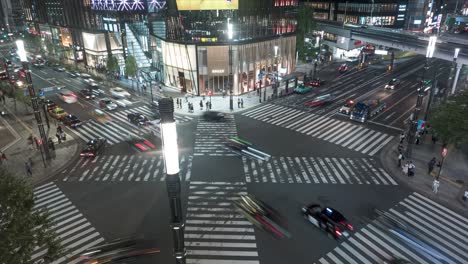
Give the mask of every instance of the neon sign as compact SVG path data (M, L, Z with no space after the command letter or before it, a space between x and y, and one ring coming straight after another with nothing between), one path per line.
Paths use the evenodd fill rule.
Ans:
M147 5L146 0L91 0L91 10L110 11L146 11Z

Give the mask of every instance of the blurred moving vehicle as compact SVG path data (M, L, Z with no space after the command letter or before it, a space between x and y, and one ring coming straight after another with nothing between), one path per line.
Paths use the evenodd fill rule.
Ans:
M396 88L400 85L401 81L399 80L400 79L394 78L388 82L385 86L384 88L386 89L390 89L392 90Z
M304 83L299 84L294 90L294 93L301 94L305 94L313 90L311 88L304 85Z
M152 247L151 245L151 241L137 238L120 238L111 241L105 244L90 248L89 248L81 255L80 259L85 261L85 263L94 264L115 263L140 256L158 253L160 252L160 248Z
M144 126L147 125L148 120L149 121L147 117L140 113L130 113L126 115L129 122L140 127L140 126Z
M272 157L270 155L258 150L254 148L252 143L248 142L237 137L232 137L227 139L227 142L224 144L229 147L231 150L240 155L245 155L249 157L266 161L267 160Z
M71 91L67 89L61 89L57 94L60 99L65 102L69 104L78 102L77 101L77 95L75 94Z
M355 106L356 102L352 100L348 100L339 110L339 113L347 115L350 115L351 112L353 107Z
M333 101L335 98L335 96L331 94L327 94L325 95L319 96L314 99L314 100L304 103L305 106L308 106L313 107L322 105L333 102Z
M306 206L303 206L301 210L305 219L317 227L325 231L335 239L339 239L343 237L348 237L350 234L347 232L353 230L353 227L343 215L333 208L327 207L322 208L319 204L310 204Z
M207 111L203 113L203 116L202 116L205 121L214 121L216 122L225 121L225 114L221 112L213 111Z
M69 114L63 110L65 109L58 107L56 107L49 110L49 113L53 118L60 119Z
M96 138L87 142L85 149L82 150L80 154L80 157L94 157L103 152L105 148L107 140L103 138Z
M344 73L348 71L348 65L345 63L344 63L340 65L338 69L339 73Z
M122 88L118 87L115 87L110 89L111 96L115 98L119 98L124 99L131 96L127 91Z
M133 103L131 101L124 99L116 99L115 102L119 107L123 107L124 108L128 106L131 106Z
M54 67L53 70L59 72L64 72L66 69L60 66L56 66L58 67Z
M117 105L111 100L107 98L102 98L104 99L99 100L99 104L100 108L103 108L110 111L117 109Z
M80 121L76 116L69 114L71 115L67 115L62 118L62 122L66 125L73 128L76 128L82 125L81 119Z
M150 141L142 137L132 134L128 134L125 140L130 146L135 148L140 151L148 151L156 148L156 146Z
M76 78L80 76L80 73L77 71L68 71L67 73L69 77Z
M241 199L234 202L236 210L246 218L246 219L259 228L269 233L275 237L280 239L285 238L290 238L291 235L287 228L287 223L283 217L274 209L252 195L249 194L240 196Z

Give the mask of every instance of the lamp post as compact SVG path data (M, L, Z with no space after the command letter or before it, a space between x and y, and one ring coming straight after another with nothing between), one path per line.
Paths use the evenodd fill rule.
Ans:
M232 70L232 46L233 30L233 26L230 22L230 18L228 18L228 25L227 23L228 29L229 49L229 55L228 53L229 59L229 77L228 82L230 94L229 103L230 101L230 110L232 110L234 109L233 102L233 95Z
M181 187L179 173L179 157L177 141L177 136L176 123L174 117L174 109L173 100L168 98L159 99L159 110L161 118L160 127L164 160L166 172L166 184L171 212L171 223L170 225L173 237L174 247L174 254L176 259L176 263L181 264L185 264L186 252L184 242L184 227L181 202Z
M26 53L24 46L24 43L21 39L16 41L17 48L17 52L22 63L22 66L25 73L26 82L31 100L32 105L37 123L40 136L42 143L40 147L41 155L43 161L44 167L47 167L45 162L44 155L45 153L45 157L48 161L50 159L50 155L48 145L48 139L43 126L40 110L38 101L38 97L36 95L34 88L32 84L32 80L28 65Z
M451 87L454 83L455 84L452 90L451 94L455 93L454 92L454 88L456 87L456 82L454 74L455 74L455 70L457 66L456 60L457 60L460 49L458 48L456 48L454 52L453 62L452 65L449 75L449 82L447 87L447 91L445 91L444 101L447 97L449 92L448 91Z
M412 153L412 145L415 143L414 140L416 133L418 120L422 105L424 94L425 96L425 74L429 66L429 59L433 57L435 46L437 39L438 38L434 36L430 36L428 46L427 48L425 66L424 65L420 88L418 89L418 93L416 105L412 115L409 133L408 139L407 150L407 157L410 158Z

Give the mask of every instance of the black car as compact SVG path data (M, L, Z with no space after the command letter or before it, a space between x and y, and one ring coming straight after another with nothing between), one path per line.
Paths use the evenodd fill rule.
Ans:
M87 143L85 148L80 154L81 157L94 157L103 152L105 148L106 144L106 139L102 138L96 138L91 140Z
M328 207L323 208L317 204L311 204L306 206L302 207L302 212L305 219L319 228L325 231L334 238L338 240L343 237L348 237L349 235L348 231L352 231L353 227L343 215L335 209Z
M83 89L79 91L79 95L86 99L94 99L95 97L95 96L90 89Z
M324 82L324 81L318 78L313 79L309 80L308 85L311 86L317 87L321 86Z
M142 126L146 125L149 120L143 114L139 113L129 113L127 116L128 121L133 124L138 126Z
M59 107L51 100L48 99L44 101L44 103L47 109L47 111L49 111L57 107Z
M208 111L203 113L203 119L207 121L217 121L217 122L221 121L225 121L225 114L221 112L213 111Z
M62 118L62 122L66 125L73 128L76 128L82 125L81 119L80 121L76 116L72 115L67 115Z

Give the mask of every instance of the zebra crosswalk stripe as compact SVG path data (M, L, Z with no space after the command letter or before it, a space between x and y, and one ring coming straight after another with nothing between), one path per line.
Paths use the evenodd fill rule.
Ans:
M341 184L345 184L345 182L341 176L333 165L333 164L329 158L324 158L325 161L328 166L332 169L333 173L338 179L338 180Z
M299 170L306 183L310 184L311 183L309 178L304 168L300 158L299 157L295 157L294 159L295 163L299 166Z
M38 187L33 190L35 205L34 204L35 211L40 210L48 210L49 214L48 216L52 224L51 228L57 235L60 239L60 243L68 252L68 254L52 262L58 264L65 263L69 263L78 257L80 253L93 246L101 244L104 240L91 224L76 208L54 183L49 183ZM40 262L42 258L46 253L48 249L41 246L36 246L31 257L31 262Z

